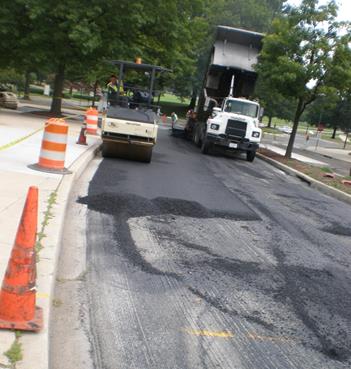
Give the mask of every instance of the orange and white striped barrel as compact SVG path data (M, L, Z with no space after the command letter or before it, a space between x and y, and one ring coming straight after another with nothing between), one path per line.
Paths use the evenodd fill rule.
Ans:
M46 169L64 170L65 157L67 144L68 135L68 131L69 125L62 119L53 118L48 120L45 126L38 165L39 167L48 168Z
M95 135L97 134L98 122L98 111L94 108L88 108L85 115L85 121L87 128L86 133Z

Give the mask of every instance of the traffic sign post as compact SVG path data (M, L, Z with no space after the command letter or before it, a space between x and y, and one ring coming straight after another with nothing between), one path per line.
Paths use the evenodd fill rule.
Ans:
M324 129L325 128L323 124L321 123L319 123L317 130L318 132L322 132Z
M319 124L317 128L317 139L316 143L315 150L316 151L318 147L321 134L323 131L325 127L324 128L324 124L320 123Z

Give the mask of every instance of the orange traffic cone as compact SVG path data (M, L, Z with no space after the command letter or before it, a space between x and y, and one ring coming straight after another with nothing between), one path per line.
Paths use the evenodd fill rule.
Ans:
M43 313L41 308L35 306L36 302L36 291L35 287L36 281L36 268L35 245L37 229L38 207L38 187L30 187L28 192L26 201L9 262L0 293L0 329L7 329L33 331L39 331L43 325Z
M83 122L82 126L78 139L79 140L75 143L82 145L87 145L86 134L86 124L84 123Z
M99 113L98 112L95 108L91 107L89 108L88 108L85 114L85 121L87 128L87 134L95 135L97 134L98 122L98 117Z
M72 174L69 170L64 167L65 163L66 150L67 148L68 132L69 126L63 119L51 118L46 122L44 131L38 163L29 165L27 166L31 169L44 172L59 174Z

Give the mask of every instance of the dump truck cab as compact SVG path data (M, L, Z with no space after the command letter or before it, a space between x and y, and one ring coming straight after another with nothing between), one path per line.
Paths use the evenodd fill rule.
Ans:
M105 98L107 102L106 108L103 114L101 132L102 142L102 155L105 157L115 156L147 162L151 161L153 147L156 143L158 130L157 117L159 98L160 94L155 89L156 77L168 69L157 66L146 64L121 61L111 61L110 63L114 65L118 68L118 76L116 92L112 94L108 94ZM128 83L128 71L133 78L138 83ZM145 88L145 81L147 85ZM138 74L140 75L139 81Z
M214 107L211 115L207 121L206 133L203 144L203 151L208 150L211 145L221 146L227 149L233 149L246 152L247 156L247 160L252 161L258 148L262 133L259 127L260 111L260 105L256 102L241 98L228 97L223 100L222 107Z

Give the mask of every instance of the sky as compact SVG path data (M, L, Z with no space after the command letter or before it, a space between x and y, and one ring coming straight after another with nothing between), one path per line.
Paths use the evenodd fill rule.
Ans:
M343 21L351 21L351 0L338 0L336 1L339 7L338 16L338 20ZM288 3L292 5L299 5L301 1L302 0L288 0ZM320 0L320 4L324 4L328 2L325 0Z

